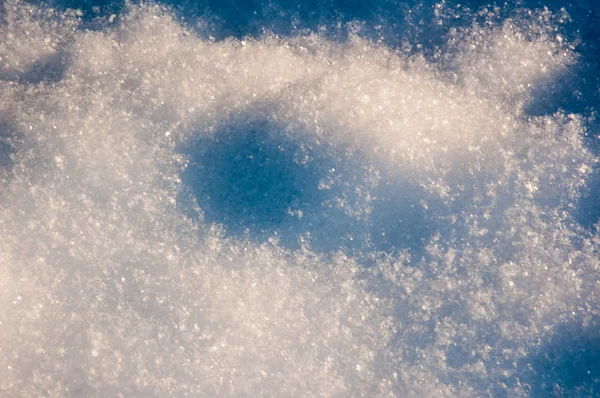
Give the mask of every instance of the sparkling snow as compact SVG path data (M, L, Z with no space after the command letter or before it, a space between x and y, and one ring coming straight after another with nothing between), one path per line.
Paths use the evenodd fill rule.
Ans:
M546 10L520 11L500 20L493 10L468 11L439 5L440 25L455 17L473 21L448 30L444 44L433 53L416 42L379 41L351 26L345 39L335 39L324 29L286 35L268 33L215 40L201 25L182 21L176 12L157 5L129 6L90 23L80 13L6 0L0 15L0 390L2 396L140 396L366 396L589 396L600 393L600 245L597 123L592 113L551 109L552 98L563 96L583 62L575 44L557 30L567 16Z

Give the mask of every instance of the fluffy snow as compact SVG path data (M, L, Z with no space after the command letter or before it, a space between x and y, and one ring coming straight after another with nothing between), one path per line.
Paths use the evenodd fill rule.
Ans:
M432 57L350 32L346 40L335 40L322 31L214 40L159 5L131 5L87 28L79 13L7 0L0 17L0 391L2 396L96 397L233 396L527 396L600 394L600 231L598 219L583 223L577 213L600 200L593 116L562 111L538 112L545 98L563 91L580 57L574 45L556 32L560 17L544 10L519 13L499 21L481 11L484 20L451 30L441 52Z

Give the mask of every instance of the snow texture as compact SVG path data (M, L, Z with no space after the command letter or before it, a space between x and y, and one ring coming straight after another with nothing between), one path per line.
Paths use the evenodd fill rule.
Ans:
M566 10L429 5L432 18L423 22L403 8L404 25L377 25L373 14L356 23L359 10L346 9L347 19L287 13L283 3L272 3L264 12L281 15L256 30L245 13L238 22L218 13L182 17L182 9L153 4L130 4L91 12L6 0L0 9L0 396L74 397L359 396L367 397L588 396L600 395L600 185L594 77L589 73L595 54L563 28L572 22Z

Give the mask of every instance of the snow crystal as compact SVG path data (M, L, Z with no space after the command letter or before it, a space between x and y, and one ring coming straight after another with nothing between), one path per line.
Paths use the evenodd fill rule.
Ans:
M442 4L434 8L441 26L458 11L473 22L451 29L443 46L431 53L431 43L376 41L349 25L346 39L333 39L324 28L283 36L268 34L218 40L203 33L203 21L187 25L160 5L130 5L91 24L77 11L60 11L9 0L1 8L0 35L0 363L0 391L7 396L501 396L568 394L592 395L599 393L600 241L598 218L598 159L593 140L594 116L557 109L545 112L580 60L576 47L554 27L562 17L547 10L522 12L498 22L495 11L452 10Z

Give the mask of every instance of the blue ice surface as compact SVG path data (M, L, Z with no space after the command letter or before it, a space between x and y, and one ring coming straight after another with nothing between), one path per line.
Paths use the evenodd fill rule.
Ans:
M231 129L218 137L192 142L184 149L191 157L191 167L183 174L183 180L206 210L207 221L224 224L231 234L248 233L260 240L277 233L282 241L291 248L296 242L289 230L311 232L311 225L289 216L287 210L294 207L308 213L326 199L317 188L318 181L335 165L342 171L343 165L333 164L327 153L315 153L316 149L309 149L313 161L306 164L295 163L294 156L301 144L282 135L272 134L272 127L246 126ZM435 58L449 28L468 25L473 20L458 18L442 25L435 23L434 0L411 0L407 1L379 0L368 1L310 0L300 2L288 0L256 1L214 0L192 1L191 0L165 1L184 22L192 26L199 16L210 22L199 29L199 34L221 39L231 37L258 36L267 31L286 36L325 27L333 39L343 40L349 29L345 23L356 21L361 26L361 35L393 47L405 40L420 44L425 57ZM593 0L569 1L522 0L502 9L497 19L508 18L516 8L547 8L554 12L565 9L572 19L560 26L560 34L577 44L576 49L580 56L576 69L563 77L563 84L536 93L527 111L532 115L549 114L558 110L590 116L599 111L600 29L600 2ZM523 373L520 378L531 383L531 396L600 396L600 365L600 320L595 319L584 327L576 320L557 329L553 337L533 350L520 367ZM59 8L73 8L83 10L83 19L93 28L95 18L117 13L125 6L123 1L101 0L53 0L43 2ZM576 219L586 228L593 228L600 217L600 170L595 170L575 212ZM393 226L384 225L393 207L407 213L413 204L383 203L370 221L359 227L371 236L385 236L374 232L374 228L394 230ZM425 229L407 233L413 237L392 237L368 242L379 249L390 251L413 239L416 243L428 233ZM598 126L591 122L586 140L595 154L600 154ZM446 1L450 8L461 4L462 9L475 10L490 4L485 0ZM4 167L11 149L6 135L0 135L0 167ZM460 366L463 355L460 346L450 348L449 366ZM339 240L334 244L323 237L321 251L353 246ZM416 225L427 225L428 214L418 212L407 216ZM201 183L194 177L199 173L209 177ZM344 220L338 215L330 214L331 219ZM287 181L287 186L279 186L277 181Z

